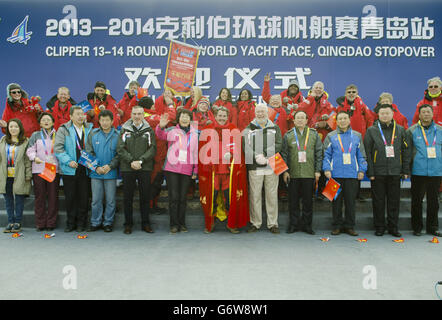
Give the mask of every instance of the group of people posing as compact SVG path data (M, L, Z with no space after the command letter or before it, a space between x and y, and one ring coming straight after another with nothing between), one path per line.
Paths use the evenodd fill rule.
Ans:
M4 233L21 232L22 226L24 197L30 194L33 179L35 198L35 222L38 231L53 230L57 225L59 184L62 178L66 200L67 222L65 232L104 229L105 233L112 231L115 212L117 179L121 174L124 194L125 235L133 232L133 198L135 190L139 190L142 231L153 233L148 214L160 210L157 205L164 177L167 181L170 219L170 233L187 232L185 217L187 194L192 193L198 179L201 205L205 216L205 233L212 233L216 219L227 220L228 231L236 233L249 224L248 233L259 231L262 225L262 193L264 188L268 230L276 234L280 232L278 224L278 197L289 195L289 233L303 231L313 235L313 196L315 191L321 193L328 179L333 178L341 187L332 204L333 221L332 236L345 232L355 237L355 203L362 179L366 176L371 180L375 234L380 237L387 231L396 238L401 236L398 227L401 179L411 177L411 212L413 233L419 237L423 229L422 204L425 193L427 197L426 233L438 236L438 197L442 176L442 82L439 77L429 79L424 97L418 104L410 127L389 93L382 93L373 111L365 105L355 85L348 85L343 96L338 98L336 108L330 103L322 82L316 81L305 98L296 81L292 81L286 90L274 96L270 92L271 75L266 74L262 94L265 104L255 104L250 90L242 90L234 103L230 89L223 88L212 104L199 87L193 87L188 100L178 100L168 88L154 102L149 96L139 97L140 85L136 82L129 83L129 90L118 103L113 97L100 80L86 97L93 109L86 112L72 99L68 88L62 86L42 110L39 97L31 97L16 83L8 84L6 105L0 125L5 135L0 140L0 192L4 194L8 219ZM97 159L98 164L94 171L78 163L84 152ZM47 163L55 165L57 174L52 183L41 177ZM289 169L277 175L273 167L280 156ZM88 222L89 193L92 193L92 216Z

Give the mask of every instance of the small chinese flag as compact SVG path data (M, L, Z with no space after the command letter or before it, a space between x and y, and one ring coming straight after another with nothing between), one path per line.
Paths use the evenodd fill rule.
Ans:
M404 239L402 238L398 239L394 239L393 242L398 243L403 243L404 241Z
M367 242L367 239L365 238L360 238L356 240L359 242Z
M49 182L53 182L56 176L56 165L52 163L47 162L46 161L44 170L39 176Z
M433 237L433 239L429 241L432 243L438 244L439 242L438 238L437 237Z
M337 125L336 122L336 115L334 112L333 115L331 115L327 121L328 126L333 130L336 130Z
M327 242L331 239L328 237L326 238L321 238L319 239L323 242Z
M78 235L77 238L80 239L86 239L87 237L87 235Z
M20 233L13 233L12 237L14 238L18 238L22 236L24 234Z
M148 96L148 89L146 88L138 88L137 93L137 98L140 99L146 96Z
M289 169L283 159L279 153L278 153L273 156L269 158L269 164L270 166L273 170L276 175L279 175Z
M337 182L332 178L330 178L327 183L322 193L325 197L331 201L332 201L336 198L340 191L340 184Z

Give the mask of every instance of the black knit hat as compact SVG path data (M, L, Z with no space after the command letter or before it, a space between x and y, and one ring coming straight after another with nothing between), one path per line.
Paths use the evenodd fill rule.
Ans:
M151 108L154 104L152 98L145 96L140 99L138 105L146 109L151 109Z
M101 81L97 81L94 88L100 87L104 89L105 90L107 89L105 83Z

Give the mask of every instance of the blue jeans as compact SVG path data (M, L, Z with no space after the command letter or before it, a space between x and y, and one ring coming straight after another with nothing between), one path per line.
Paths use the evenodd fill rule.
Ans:
M5 199L6 209L8 217L8 224L18 223L22 223L23 212L24 206L24 201L25 195L13 195L13 188L14 178L7 178L6 187L6 194L3 194Z
M104 214L104 226L112 226L115 214L116 204L116 179L91 179L92 199L92 208L91 225L94 227L99 226L101 223L103 212L103 197L105 192L106 206Z

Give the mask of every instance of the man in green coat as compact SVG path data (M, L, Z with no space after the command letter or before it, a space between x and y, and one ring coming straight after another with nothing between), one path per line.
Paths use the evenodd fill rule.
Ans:
M313 235L312 224L313 204L312 200L315 183L319 180L323 157L321 139L316 130L307 126L307 114L303 111L297 111L294 116L294 121L295 127L286 133L283 139L281 155L289 168L283 175L284 182L289 185L289 225L287 233L291 233L302 230ZM302 217L300 210L300 201L302 198Z

